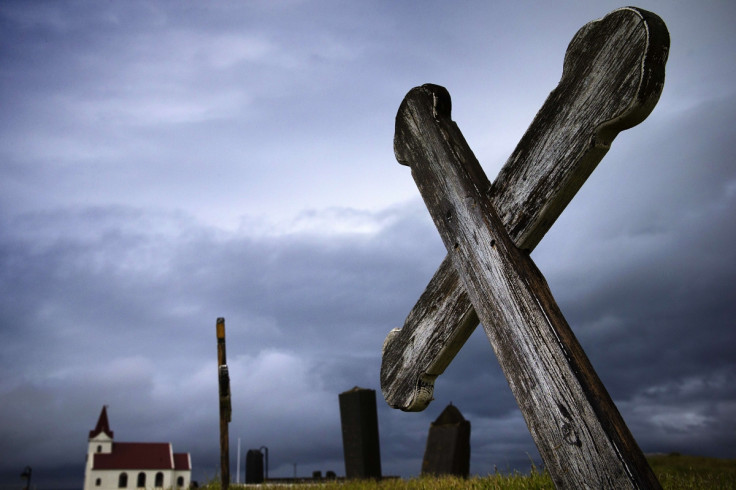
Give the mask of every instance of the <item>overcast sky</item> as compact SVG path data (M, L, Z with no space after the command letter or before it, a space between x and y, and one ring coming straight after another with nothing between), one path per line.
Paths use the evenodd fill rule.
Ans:
M446 86L453 98L453 116L490 178L494 178L561 74L566 46L579 27L625 4L606 1L527 2L159 1L2 1L0 10L0 486L21 484L19 473L29 464L38 488L81 488L88 435L105 403L116 441L171 441L175 451L191 453L195 480L207 481L217 474L219 442L215 321L225 316L233 398L230 431L233 479L238 437L244 450L268 445L272 476L310 475L315 469L344 475L338 394L357 385L377 391L383 473L404 476L418 475L429 425L450 401L472 422L472 473L527 468L540 458L482 329L477 330L436 385L435 400L424 413L405 413L388 408L380 393L380 349L388 330L401 324L446 253L407 168L395 162L392 145L395 113L408 89L429 82ZM642 1L637 5L659 14L668 25L672 43L661 102L645 122L616 138L611 150L533 254L566 317L643 450L736 458L736 150L736 33L736 2Z

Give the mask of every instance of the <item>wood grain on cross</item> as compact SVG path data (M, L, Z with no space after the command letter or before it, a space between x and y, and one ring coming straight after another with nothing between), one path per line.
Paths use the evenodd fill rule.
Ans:
M639 9L627 8L610 13L605 19L587 24L573 38L566 54L562 79L540 110L488 192L495 208L513 242L521 249L531 252L603 157L618 132L636 125L646 118L657 102L664 83L664 68L669 47L669 36L665 25L657 15ZM380 378L383 395L389 405L407 411L422 411L432 400L434 379L443 372L478 324L478 318L448 254L400 329L394 329L385 340Z
M556 304L545 281L527 254L533 249L606 152L617 133L638 124L651 112L662 90L669 41L666 25L655 14L625 7L583 27L572 40L566 54L562 77L492 186L450 116L450 96L444 88L428 84L411 90L402 103L396 119L395 151L398 160L409 167L449 253L400 331L394 329L385 342L381 374L382 389L388 404L406 410L421 410L431 401L433 380L444 370L480 320L483 325L546 466L558 488L660 488L656 478Z

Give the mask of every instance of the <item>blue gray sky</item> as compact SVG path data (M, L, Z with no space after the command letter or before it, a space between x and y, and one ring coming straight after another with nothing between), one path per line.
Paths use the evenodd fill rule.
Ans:
M608 1L513 2L163 1L3 1L0 5L0 459L0 486L19 485L21 469L30 464L38 488L78 488L82 484L87 437L105 403L117 441L172 441L175 450L191 452L195 480L208 481L218 472L219 448L215 318L226 318L228 357L234 399L231 429L233 478L238 437L243 450L269 446L271 475L311 475L313 470L344 472L337 394L356 386L377 390L383 474L418 475L429 425L450 401L472 422L472 474L527 468L540 458L482 329L477 330L436 385L435 402L423 413L393 411L382 400L379 383L381 345L389 330L400 325L446 253L407 168L395 162L392 145L395 112L408 89L426 82L444 85L453 97L453 117L492 180L560 77L565 48L579 27L623 5ZM736 458L736 248L736 84L736 3L641 1L638 5L662 16L672 35L666 82L659 104L643 124L618 136L611 150L533 254L561 308L643 450Z

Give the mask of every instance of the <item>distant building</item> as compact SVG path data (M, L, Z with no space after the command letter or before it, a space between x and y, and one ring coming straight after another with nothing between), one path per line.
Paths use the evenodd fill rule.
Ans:
M174 453L170 443L113 442L113 433L110 429L105 405L103 407L95 429L90 431L85 473L84 490L106 490L154 488L170 489L187 488L191 480L191 458L189 453Z

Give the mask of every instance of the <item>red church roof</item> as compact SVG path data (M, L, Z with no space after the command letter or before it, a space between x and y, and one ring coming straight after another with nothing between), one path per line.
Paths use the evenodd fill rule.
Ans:
M175 469L179 471L191 470L191 461L189 453L174 453L174 459Z
M90 439L104 432L111 438L113 438L113 431L109 429L109 424L105 405L104 404L96 426L94 430L90 431L89 436Z
M93 469L98 470L119 470L123 469L132 470L190 470L189 453L181 453L173 454L171 443L113 443L111 453L100 453L94 454Z
M92 469L99 470L171 470L184 471L191 470L191 459L189 453L173 453L171 443L140 443L112 442L111 453L94 453ZM90 439L102 433L107 434L111 439L114 433L110 429L105 405L103 407L95 429L90 432Z

